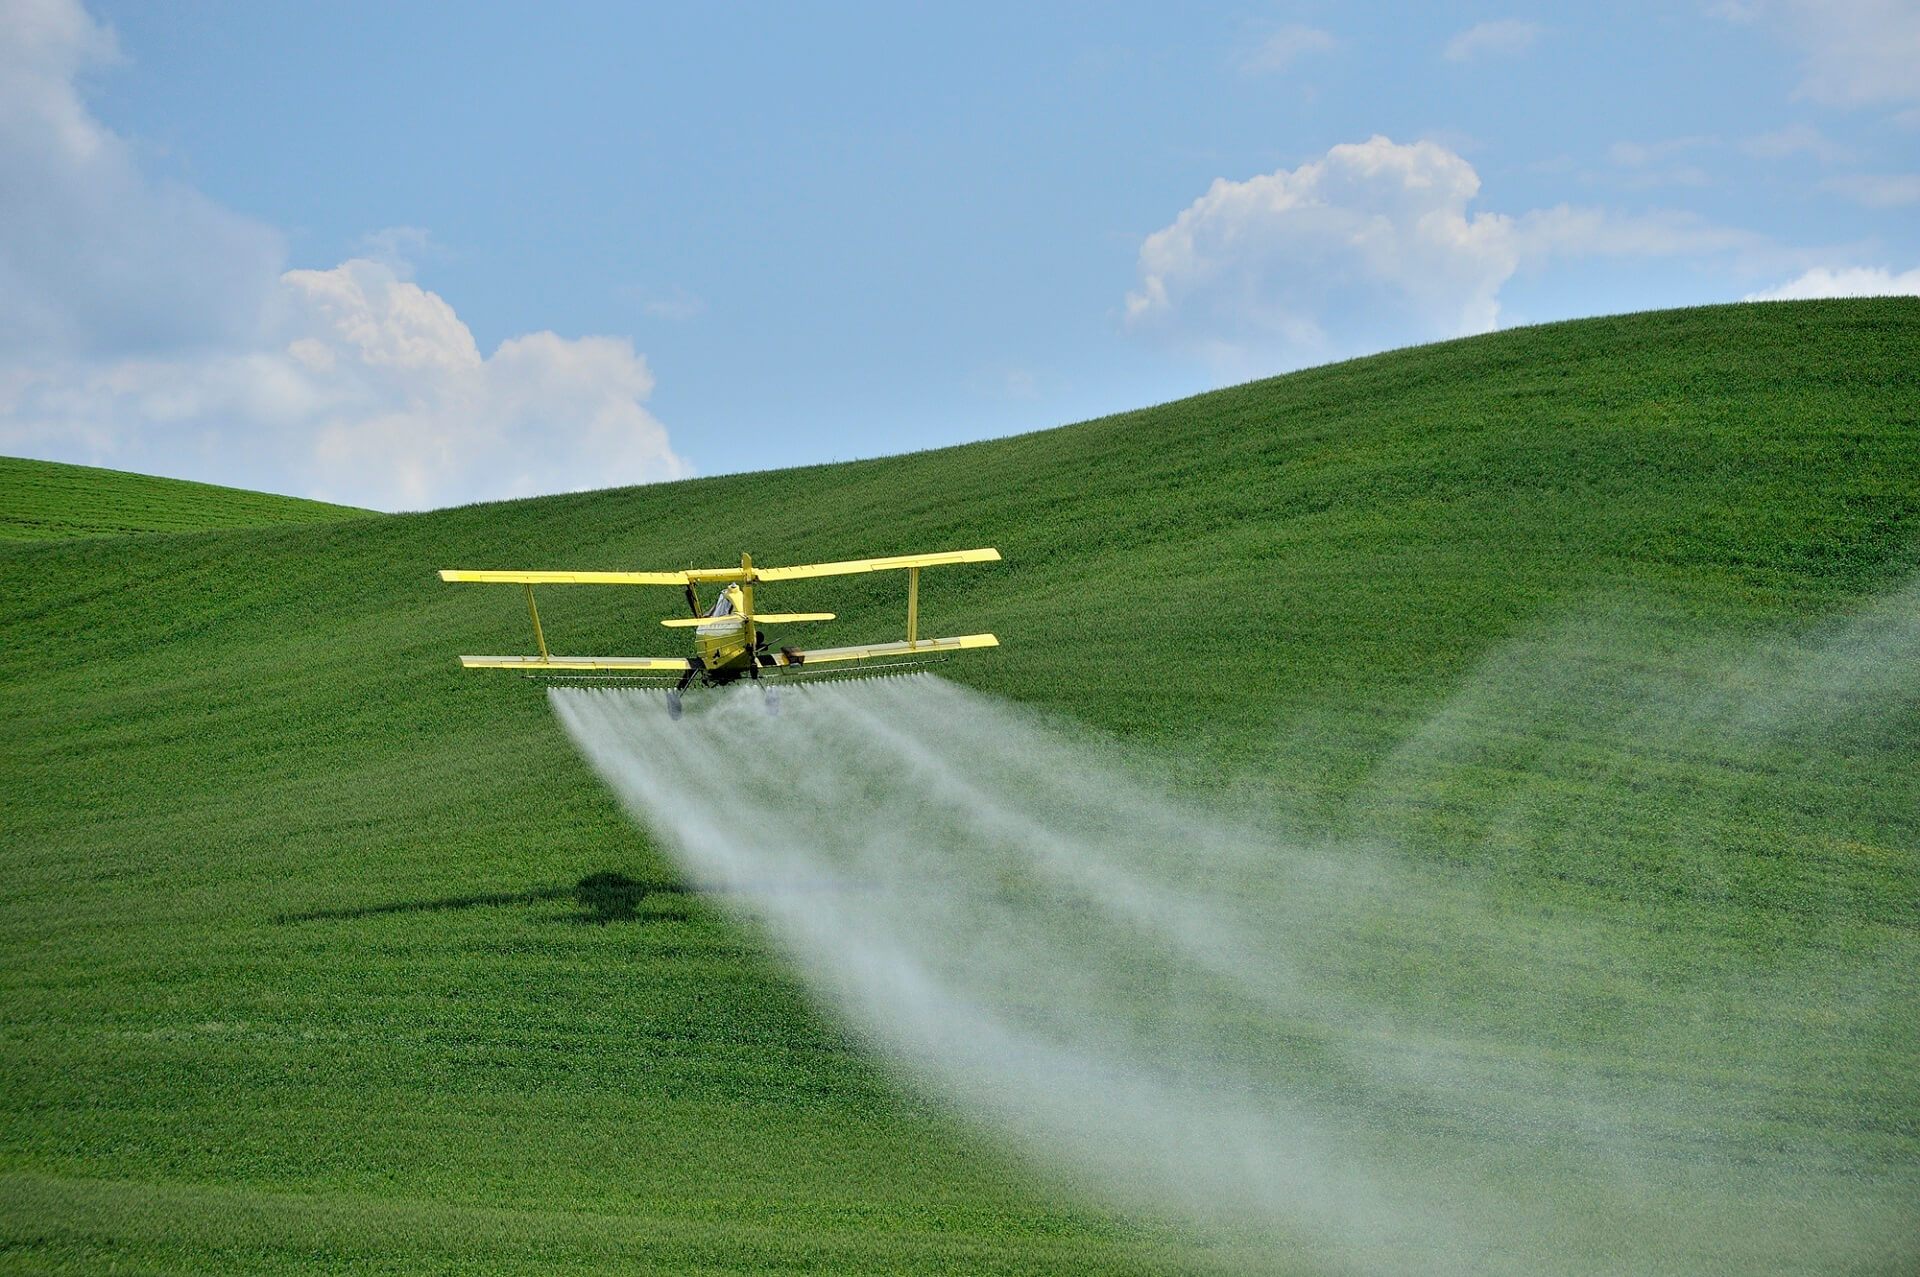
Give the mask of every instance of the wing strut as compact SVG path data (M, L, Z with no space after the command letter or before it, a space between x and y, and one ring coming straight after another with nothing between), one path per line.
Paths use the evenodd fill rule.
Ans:
M741 571L746 581L740 586L742 602L742 632L745 645L750 679L757 682L759 678L759 662L758 639L755 627L753 592L753 570L750 556L744 551L741 557Z
M547 662L551 659L546 645L540 620L534 600L533 585L529 582L525 586L527 602L533 627L542 662Z
M919 566L913 566L908 569L909 581L906 641L910 650L916 646L917 632L917 613Z

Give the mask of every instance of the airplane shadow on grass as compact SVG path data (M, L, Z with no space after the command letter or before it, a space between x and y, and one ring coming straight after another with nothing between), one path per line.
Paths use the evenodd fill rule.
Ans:
M572 899L578 909L560 917L579 925L601 925L624 922L688 921L691 912L683 898L701 893L695 888L672 882L643 882L611 870L586 875L571 887L541 887L519 892L480 893L334 909L322 909L278 914L273 921L283 924L312 921L359 919L389 914L525 905ZM683 903L643 909L650 897L679 897Z

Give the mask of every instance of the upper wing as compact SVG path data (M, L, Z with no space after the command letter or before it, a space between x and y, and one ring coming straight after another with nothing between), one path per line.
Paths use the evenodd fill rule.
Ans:
M994 547L919 555L908 555L787 567L755 568L755 574L760 581L774 581L799 578L862 573L898 569L939 566L963 563L1001 560L1001 555Z
M461 570L443 569L438 574L446 582L545 584L659 585L670 586L701 582L736 581L771 581L1001 560L999 550L991 547L929 554L897 556L786 567L696 569L672 572Z
M666 585L686 585L690 577L684 572L543 571L443 570L438 571L442 580L448 582L545 584Z

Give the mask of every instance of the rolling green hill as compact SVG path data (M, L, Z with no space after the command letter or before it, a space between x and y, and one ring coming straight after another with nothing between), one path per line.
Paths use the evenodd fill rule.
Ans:
M0 457L0 540L37 540L147 532L174 532L301 523L364 516L372 512L327 503L199 483L44 461Z
M892 1077L857 1035L817 1009L751 920L686 890L570 748L534 683L461 672L452 654L528 646L512 591L440 585L436 567L676 567L753 555L772 564L992 543L1006 562L928 575L922 631L996 630L1005 647L941 675L1073 720L1153 760L1190 793L1264 812L1306 834L1339 833L1364 807L1424 872L1473 880L1545 929L1557 915L1598 920L1676 986L1711 965L1796 1065L1724 1064L1741 1116L1701 1115L1698 1138L1817 1200L1862 1184L1913 1207L1920 1161L1920 701L1898 681L1861 732L1837 732L1815 760L1630 756L1581 701L1539 701L1485 751L1396 788L1392 812L1367 798L1419 737L1525 690L1501 662L1530 642L1577 655L1561 672L1599 686L1622 663L1662 677L1725 647L1823 636L1920 573L1920 301L1911 298L1724 307L1554 324L1371 357L1035 435L901 457L406 515L174 535L81 538L0 545L0 730L8 779L0 832L0 1269L165 1271L1160 1271L1313 1265L1079 1195ZM543 595L549 639L563 651L657 649L656 612L616 589ZM818 642L853 641L892 628L900 582L845 577L775 601L838 611ZM1645 830L1715 803L1730 815L1682 861L1651 854ZM1820 961L1839 993L1815 1006L1768 997L1784 955ZM1899 1272L1915 1259L1912 1212L1836 1267ZM103 528L109 498L79 486L50 499L40 524ZM1439 957L1426 991L1469 1020L1482 1010ZM1601 627L1606 657L1558 637ZM1613 1051L1571 1030L1556 1052ZM1594 996L1640 997L1596 970Z

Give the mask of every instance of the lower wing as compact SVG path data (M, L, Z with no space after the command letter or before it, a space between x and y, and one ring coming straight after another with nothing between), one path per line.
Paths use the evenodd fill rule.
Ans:
M998 646L997 636L988 633L959 636L804 650L782 649L779 655L763 659L763 664L784 665L805 665L890 658ZM532 671L577 670L586 671L683 672L695 667L688 658L596 656L581 657L571 656L462 656L459 661L467 669L506 669Z
M691 660L684 658L628 657L581 657L555 656L548 658L521 656L463 656L459 657L464 668L516 669L540 671L551 670L685 671L692 668Z
M926 653L998 646L998 638L990 633L943 638L921 639L911 643L905 641L796 651L799 661L785 660L781 663L814 664L919 655Z

